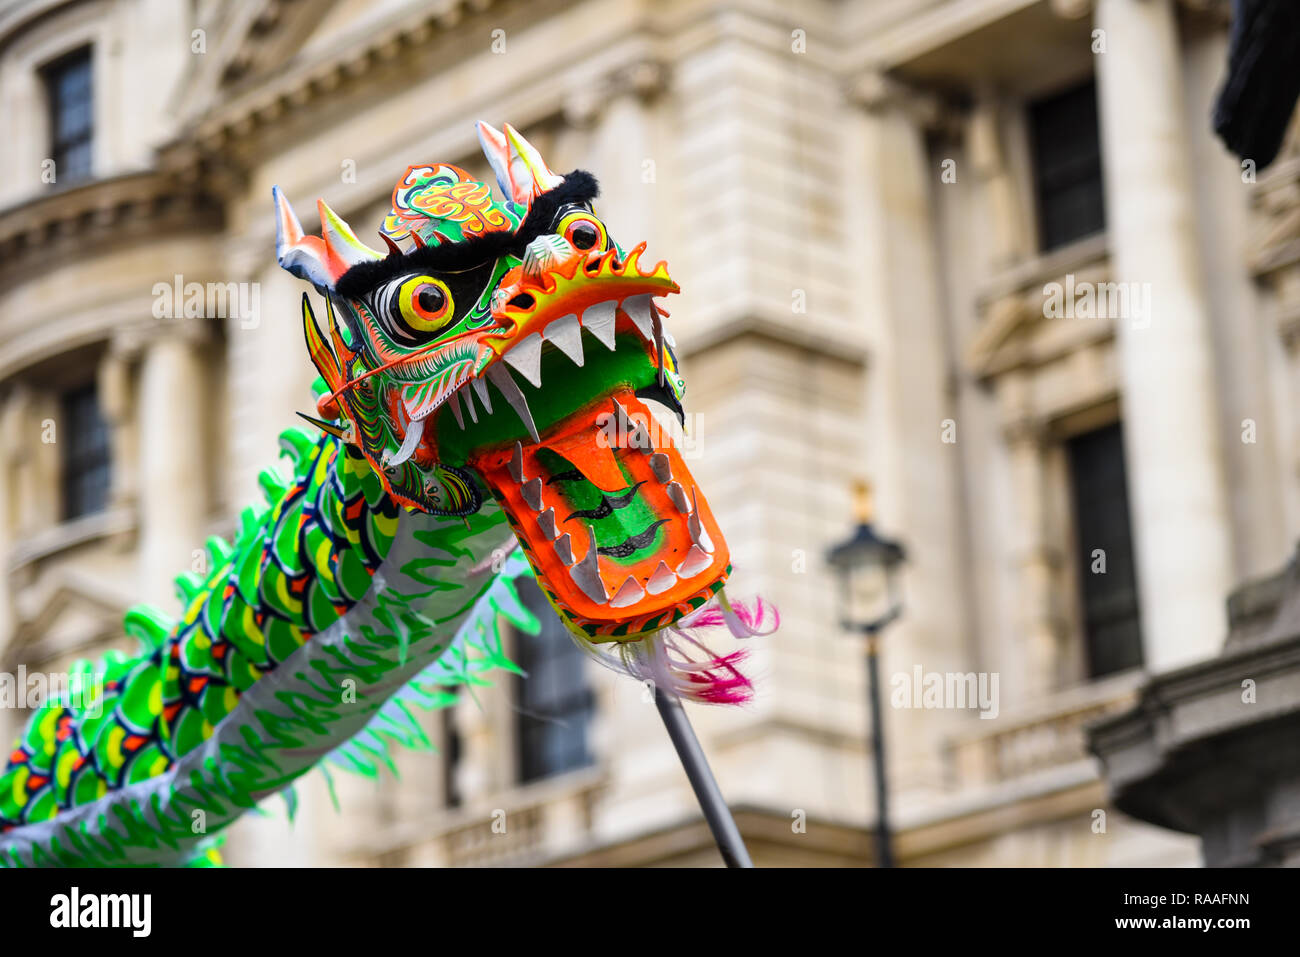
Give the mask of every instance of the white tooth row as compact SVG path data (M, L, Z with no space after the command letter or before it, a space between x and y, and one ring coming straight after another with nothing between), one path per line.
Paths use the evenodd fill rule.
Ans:
M587 307L580 320L574 313L552 321L541 333L531 333L503 354L504 361L519 372L536 388L542 387L541 354L543 341L552 343L579 367L585 363L581 333L585 328L612 352L615 348L615 330L617 302L611 300ZM657 344L660 357L661 381L663 368L662 356L665 337L661 319L649 293L623 299L622 307L643 337ZM466 428L462 402L473 423L478 423L478 412L474 402L475 394L489 416L494 414L485 377L474 377L453 393L448 401L457 424L462 431ZM525 397L509 373L498 365L492 365L486 374L516 412L534 441L541 441Z
M585 329L610 351L615 350L615 327L618 302L610 300L587 307L579 318L575 312L550 322L542 331L525 336L501 357L525 377L535 388L542 388L541 355L543 342L549 342L562 352L577 366L582 367L585 361L581 332ZM621 306L642 336L649 342L656 344L661 354L664 337L661 319L650 294L640 294L623 299Z
M462 403L468 412L471 422L479 422L479 414L474 399L476 395L488 417L494 414L488 387L488 379L494 384L514 410L527 429L534 441L541 441L526 400L510 373L497 365L489 367L485 377L476 377L469 380L452 393L448 400L454 418L462 431L466 428Z

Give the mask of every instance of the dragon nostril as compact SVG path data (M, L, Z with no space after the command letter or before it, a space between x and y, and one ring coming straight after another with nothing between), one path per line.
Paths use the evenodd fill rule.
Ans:
M508 300L507 305L519 308L530 308L534 303L534 298L530 295L526 293L521 293Z

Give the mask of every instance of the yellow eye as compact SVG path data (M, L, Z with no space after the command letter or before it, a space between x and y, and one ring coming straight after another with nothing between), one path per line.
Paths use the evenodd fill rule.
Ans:
M580 210L566 215L557 226L556 233L562 236L578 251L605 250L607 243L607 234L604 226L591 212Z
M430 276L417 276L403 282L396 294L391 309L392 318L411 335L423 336L441 329L452 319L454 312L453 298L446 284Z

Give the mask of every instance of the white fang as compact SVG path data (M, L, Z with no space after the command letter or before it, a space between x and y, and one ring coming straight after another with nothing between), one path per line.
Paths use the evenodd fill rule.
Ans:
M557 555L566 566L573 564L573 555L570 535L566 533L553 543Z
M540 388L542 382L540 370L542 339L540 333L532 333L521 340L501 357L521 373L534 387Z
M709 555L698 546L693 544L687 555L686 559L677 567L677 574L684 579L690 579L701 573L711 565L712 561Z
M571 314L553 322L545 329L544 338L554 345L579 367L584 365L584 356L581 338L581 328L576 314Z
M464 431L465 425L462 412L459 405L458 397L458 393L452 392L449 397L449 403L454 417L458 424L460 430Z
M630 297L623 302L623 310L627 314L643 337L649 342L655 342L654 323L655 314L650 293Z
M414 453L422 437L425 419L421 418L412 421L408 427L402 444L395 456L388 460L385 465L386 469L399 466L408 460Z
M489 367L487 374L514 410L521 420L534 442L540 443L540 437L526 400L518 386L508 371L498 363Z
M655 571L647 582L646 589L652 595L660 594L670 589L677 582L677 577L665 562L661 561Z
M608 349L612 351L615 349L615 339L616 307L614 301L607 301L589 307L583 312L581 320L582 326L590 332Z
M477 377L471 380L471 383L480 400L488 414L491 415L493 411L489 395L488 385L485 379L481 377Z
M594 602L602 604L608 600L608 595L598 571L598 555L595 534L591 526L587 526L589 542L588 550L581 561L570 566L569 573L572 579L588 598Z
M624 607L634 604L642 599L645 593L633 577L629 575L609 603L611 607L618 608Z
M540 477L536 477L521 486L521 494L526 503L535 511L541 512L542 502L542 481Z

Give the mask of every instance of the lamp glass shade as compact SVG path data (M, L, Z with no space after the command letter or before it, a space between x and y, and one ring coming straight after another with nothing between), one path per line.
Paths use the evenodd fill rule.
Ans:
M839 568L842 598L841 617L845 626L855 630L863 630L883 623L893 617L897 607L897 586L895 580L894 564L879 562L856 562Z

